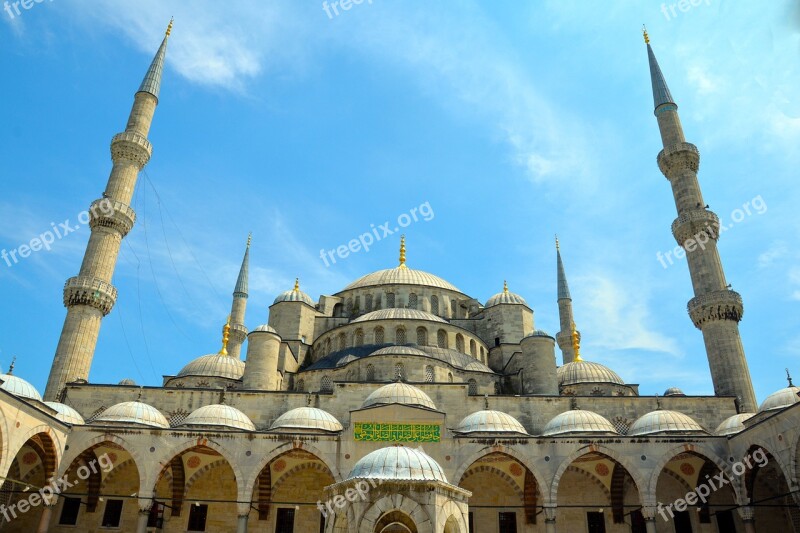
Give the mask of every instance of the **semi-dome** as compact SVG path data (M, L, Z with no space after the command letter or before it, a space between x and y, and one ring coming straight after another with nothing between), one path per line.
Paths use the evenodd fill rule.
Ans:
M19 377L12 374L0 374L0 381L2 381L0 388L18 397L40 401L42 401L42 397L35 387L27 381Z
M667 389L666 389L663 395L663 396L667 397L668 396L685 396L685 393L679 388L675 387L671 387Z
M424 320L442 323L447 323L447 321L433 314L413 309L399 308L390 308L370 312L360 316L352 321L351 323L367 322L368 321L393 319L398 320Z
M557 369L557 374L559 385L562 386L584 383L612 383L624 386L624 382L620 376L606 366L598 363L582 360L578 360L563 365Z
M419 449L414 449L404 446L392 446L373 451L358 461L350 472L348 479L369 479L415 481L436 481L447 483L447 479L441 466L432 458Z
M212 404L198 408L188 415L179 425L182 426L208 426L223 427L251 431L255 431L255 426L251 420L241 411L231 406L223 404Z
M169 423L162 413L155 408L149 405L139 401L129 401L120 403L113 405L101 413L93 422L120 423L128 423L161 428L169 428Z
M310 430L330 432L338 432L343 430L341 423L331 414L321 409L310 407L301 407L290 410L276 419L271 426L269 430Z
M760 406L759 411L760 412L784 408L799 402L798 392L800 392L800 388L793 386L792 386L779 390L769 395Z
M274 328L267 324L262 324L254 329L253 332L267 332L277 334L277 332Z
M245 363L238 358L229 355L217 354L210 354L195 359L182 368L177 377L196 376L219 377L237 380L242 378L244 371Z
M375 405L396 404L400 404L427 408L432 409L436 409L434 402L425 392L418 388L408 384L400 382L396 382L381 387L371 393L363 403L362 408L370 407Z
M68 424L75 425L81 425L85 424L83 417L73 408L62 403L47 401L44 404L56 411L55 418Z
M491 369L472 356L450 349L431 346L413 346L403 345L399 346L367 345L361 346L348 347L330 354L316 361L305 370L318 370L339 368L355 360L359 360L370 357L395 356L404 356L425 357L439 361L460 370L488 373L494 373Z
M509 291L508 288L507 283L504 282L504 288L502 292L496 294L487 300L486 308L501 304L511 304L528 305L522 296Z
M500 411L490 410L483 410L471 414L464 418L458 425L455 431L462 434L483 433L507 433L528 435L523 425L512 416Z
M129 378L125 378L120 381L119 381L118 385L125 386L136 386L136 382L133 379Z
M543 436L548 436L579 433L582 434L590 433L595 434L616 434L617 432L612 424L604 417L592 411L578 409L574 409L560 414L555 417L546 424L543 431Z
M399 355L421 356L425 357L429 355L420 349L408 346L390 346L381 348L371 353L370 356Z
M722 422L716 429L715 432L717 435L724 436L735 434L745 429L744 422L753 416L754 416L754 413L741 413L729 417Z
M627 434L629 436L645 435L669 433L706 433L704 429L693 419L687 415L676 411L666 410L659 409L648 413L640 417L631 425Z
M438 288L457 292L461 292L458 288L441 278L432 274L419 270L414 270L403 265L394 268L381 270L365 275L348 285L342 292L354 289L386 285L414 285Z

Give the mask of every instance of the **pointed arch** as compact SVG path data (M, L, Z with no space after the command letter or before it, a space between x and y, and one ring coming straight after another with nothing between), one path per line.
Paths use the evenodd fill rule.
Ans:
M698 443L688 443L673 447L661 456L651 471L650 478L647 485L645 494L647 499L642 501L646 501L655 502L658 479L662 471L673 458L683 453L691 453L714 463L721 472L730 480L735 480L728 466L723 459L718 456L713 450L702 444ZM741 493L739 485L733 482L730 484L734 491L736 500L739 502Z
M467 470L476 462L485 456L495 453L500 453L509 456L519 463L532 473L533 477L539 488L540 493L546 500L550 492L547 479L531 461L525 456L511 447L500 444L496 444L492 446L482 447L467 457L456 469L452 479L455 483L459 483Z
M626 458L622 456L617 452L603 445L592 443L576 450L562 461L552 479L549 496L551 502L555 504L558 500L558 488L562 477L572 463L577 459L586 455L593 453L604 455L613 460L627 470L636 486L640 502L648 501L644 497L645 493L644 488L648 486L647 481L641 474L640 470L635 465L631 465Z
M295 441L282 444L263 456L249 471L248 477L243 478L243 495L251 495L258 477L262 470L274 460L280 456L295 450L303 450L312 454L320 461L325 464L336 482L341 482L343 478L340 472L332 462L326 459L326 454L313 445L307 442Z

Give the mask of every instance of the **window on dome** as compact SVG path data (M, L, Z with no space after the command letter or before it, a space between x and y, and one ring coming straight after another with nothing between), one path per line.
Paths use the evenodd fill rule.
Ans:
M354 300L354 307L353 312L357 314L360 312L361 302L361 298L360 296L356 296Z
M448 381L449 383L453 383L453 376L451 372L448 372Z
M338 335L338 350L344 350L346 347L346 336L343 332Z
M363 346L364 342L364 334L363 330L359 329L355 331L355 346Z
M373 301L373 295L369 294L365 296L365 312L370 312L372 311Z
M320 392L328 393L333 391L333 387L331 377L326 375L321 378Z
M469 380L468 381L468 393L470 396L474 396L478 394L478 387L477 383L475 379L471 379Z
M457 315L457 303L455 299L451 299L451 316L454 318L458 318Z
M370 364L367 366L366 373L366 377L367 381L374 381L375 379L375 370L374 365Z
M410 293L408 299L408 303L407 308L412 309L417 309L418 303L418 298L416 293Z
M475 340L470 339L470 353L473 357L477 357L477 346Z
M464 337L460 333L456 335L456 350L462 353L466 352L465 351Z
M434 370L432 366L429 365L425 367L425 382L432 383L434 380Z
M417 345L422 346L426 346L428 343L428 339L427 330L423 327L419 327L416 332L417 336Z
M331 353L332 346L332 342L330 338L328 338L325 344L324 355L327 355Z
M385 336L384 329L381 327L376 327L375 330L374 334L375 338L375 344L384 344L385 342Z
M442 329L440 329L437 333L437 344L439 348L448 348L448 340L446 331Z
M346 316L352 316L353 312L353 302L352 298L347 298L345 306Z
M406 332L404 328L401 327L396 329L395 338L395 340L396 344L401 345L406 344Z
M395 379L398 380L404 379L405 375L404 369L404 365L401 363L397 363L395 366Z
M431 308L431 313L435 315L439 315L439 300L438 296L434 295L431 298L430 302Z
M382 307L382 298L380 294L377 294L375 298L375 310L380 310Z
M387 308L394 308L395 306L395 294L393 293L387 293L386 296L386 304Z

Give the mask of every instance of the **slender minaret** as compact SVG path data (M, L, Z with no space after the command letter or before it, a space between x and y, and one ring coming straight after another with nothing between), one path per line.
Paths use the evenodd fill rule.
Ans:
M558 238L556 236L557 264L557 299L559 310L560 326L560 330L556 337L557 342L562 352L563 364L572 362L575 358L575 353L573 345L573 333L574 321L571 297L560 252L560 246ZM580 338L580 334L576 330L575 334Z
M244 256L233 294L233 299L231 311L230 338L228 349L229 355L233 357L240 358L241 347L248 334L248 331L244 324L248 293L249 252L252 238L249 234Z
M66 383L79 380L88 380L102 318L110 312L117 298L117 291L111 283L122 240L135 224L135 214L130 204L139 173L151 157L152 147L147 138L158 99L168 39L173 25L171 21L163 40L136 94L125 131L114 136L111 142L112 169L102 198L94 201L89 208L91 234L78 276L68 279L64 288L63 299L67 312L45 392L45 400L55 400Z
M686 142L675 102L668 88L645 31L644 36L648 54L655 110L663 145L657 159L659 167L671 184L678 215L672 226L672 232L676 240L685 250L695 296L688 302L688 312L695 326L702 331L716 395L738 397L740 412L755 412L757 405L738 326L743 314L743 303L740 295L730 289L725 277L717 247L719 236L719 218L708 209L702 195L697 177L700 155L695 145Z

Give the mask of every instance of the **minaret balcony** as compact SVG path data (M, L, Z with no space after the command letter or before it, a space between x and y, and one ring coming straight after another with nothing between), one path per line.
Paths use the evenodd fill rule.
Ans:
M727 289L715 291L692 298L688 303L687 308L689 314L695 326L699 329L707 322L723 320L741 321L743 314L743 302L740 294L734 291Z
M716 214L703 208L697 208L683 213L673 222L671 227L673 235L679 245L684 246L687 241L692 240L698 243L705 243L712 239L717 240L719 235L719 219Z
M229 334L230 336L230 340L235 342L239 344L243 343L247 336L248 332L247 328L241 324L232 323L230 326L230 330Z
M114 306L117 296L117 289L111 284L100 279L87 276L78 276L68 279L65 285L63 299L65 307L70 307L76 305L86 305L94 307L100 310L104 316L108 314Z
M675 174L684 171L689 170L696 173L699 169L700 154L696 146L690 143L681 142L665 148L659 153L657 159L658 165L661 171L668 179L672 179Z
M137 165L140 170L148 163L152 153L152 145L144 135L134 131L127 131L118 134L113 137L111 143L111 151L112 159L115 163L121 159L130 161Z
M129 206L121 202L111 200L110 198L104 198L93 201L89 209L90 217L89 224L91 228L100 227L110 228L119 232L123 238L129 233L135 223L136 217L135 211Z

